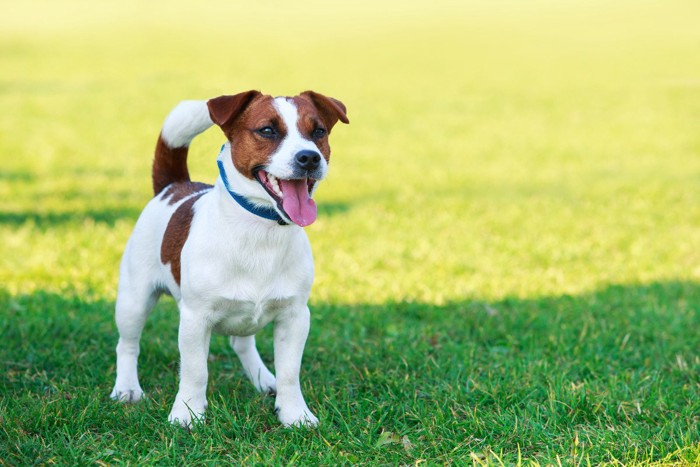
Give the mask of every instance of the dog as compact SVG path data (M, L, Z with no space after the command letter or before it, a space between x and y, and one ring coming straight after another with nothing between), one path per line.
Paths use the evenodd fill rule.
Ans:
M310 323L310 312L307 304L314 276L314 265L310 245L304 229L318 217L313 195L319 183L326 177L331 153L328 137L336 122L350 123L343 102L309 90L293 97L272 97L253 90L203 101L182 101L167 116L157 142L152 171L154 198L147 204L137 221L121 260L115 315L120 338L116 349L116 381L110 398L124 402L136 402L144 396L137 374L140 336L149 312L163 293L171 295L178 304L180 315L178 341L180 360L179 388L168 421L188 428L205 417L208 372L207 363L211 332L230 336L230 342L246 374L259 392L275 394L275 411L282 426L315 426L319 421L304 401L299 380L300 365ZM199 134L215 124L220 127L227 139L216 159L220 175L213 186L190 181L187 163L188 145ZM270 322L274 322L274 376L263 362L255 345L255 334Z

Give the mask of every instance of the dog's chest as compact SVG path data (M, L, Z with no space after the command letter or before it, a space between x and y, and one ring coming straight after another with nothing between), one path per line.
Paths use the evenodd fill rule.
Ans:
M215 332L227 335L245 336L254 334L276 318L281 313L292 306L294 299L274 299L258 302L242 300L220 298L214 303L212 320L214 324L213 328Z

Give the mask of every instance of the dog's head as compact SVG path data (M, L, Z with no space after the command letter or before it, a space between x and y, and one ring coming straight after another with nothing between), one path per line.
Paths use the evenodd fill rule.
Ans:
M302 227L311 224L316 219L317 209L312 196L317 185L327 174L330 155L329 135L336 122L349 123L344 105L338 100L308 90L295 97L274 97L255 91L249 91L240 94L213 98L207 103L212 121L222 129L230 144L230 155L233 168L243 177L246 186L242 194L258 204L271 204L286 219Z

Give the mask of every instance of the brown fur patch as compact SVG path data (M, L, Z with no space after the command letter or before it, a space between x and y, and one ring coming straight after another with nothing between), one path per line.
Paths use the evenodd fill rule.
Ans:
M273 106L273 97L266 95L257 98L249 105L241 115L227 130L226 135L231 143L232 159L234 166L238 171L249 179L253 179L253 168L267 164L270 155L274 153L286 135L288 131L281 117ZM257 133L257 130L268 125L277 131L277 137L273 139L265 138Z
M162 195L162 200L168 199L168 204L171 205L175 204L184 198L194 193L212 188L212 185L199 182L189 182L177 182L169 185Z
M306 95L301 95L293 98L292 100L297 108L298 116L297 127L302 136L314 142L321 152L326 161L329 161L331 151L328 136L331 129L324 120L311 100ZM313 131L320 127L326 130L326 134L321 138L317 139L313 137Z
M154 194L158 194L168 185L175 182L188 182L190 179L187 164L188 147L170 148L163 140L160 134L156 146L152 170L152 179Z
M195 203L204 193L200 193L189 198L177 208L171 217L165 231L161 247L161 261L164 265L170 263L171 272L177 284L180 285L181 273L181 252L189 233L194 213L193 207Z
M261 92L254 90L232 95L225 95L210 99L207 103L208 110L212 121L223 129L226 134L230 127L254 100L262 96Z
M336 124L338 120L348 125L347 111L345 105L340 101L336 99L322 95L313 91L305 91L298 96L309 99L316 108L327 127L328 132L330 133L332 127Z

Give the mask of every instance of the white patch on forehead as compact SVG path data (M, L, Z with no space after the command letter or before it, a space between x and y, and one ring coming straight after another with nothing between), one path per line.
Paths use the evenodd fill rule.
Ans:
M287 179L292 177L293 170L294 157L299 151L306 150L311 150L320 154L320 151L314 142L308 139L301 134L298 127L298 111L296 105L291 101L284 97L276 97L273 101L273 105L283 121L287 131L286 135L277 150L271 156L267 168L268 172L281 179ZM327 164L325 159L321 158L321 168L324 178L327 172Z
M297 120L298 122L298 112L295 104L294 104L283 97L278 97L274 99L273 104L278 113L282 118L286 127L290 135L301 136L298 131Z

